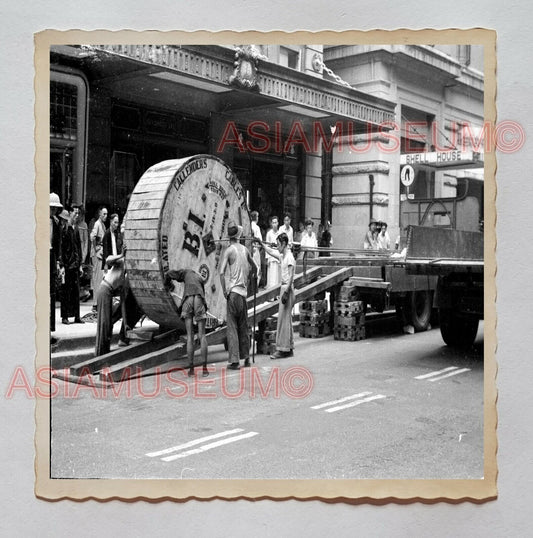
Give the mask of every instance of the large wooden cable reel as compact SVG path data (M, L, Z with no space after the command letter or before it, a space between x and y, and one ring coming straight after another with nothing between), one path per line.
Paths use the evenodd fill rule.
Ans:
M132 193L125 218L126 268L131 289L140 307L149 318L162 326L173 327L179 323L176 304L170 293L164 286L164 275L167 270L185 268L195 270L206 279L205 287L208 312L221 322L225 320L226 302L222 292L219 276L219 265L224 248L228 247L227 234L228 224L232 220L243 227L243 236L251 236L251 223L244 190L230 168L220 159L211 155L196 155L191 157L175 160L164 161L149 168L140 179ZM182 295L182 289L177 289L178 295Z

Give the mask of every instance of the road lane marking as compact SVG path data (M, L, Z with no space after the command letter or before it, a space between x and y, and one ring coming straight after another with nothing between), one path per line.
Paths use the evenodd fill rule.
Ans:
M329 413L349 408L368 402L379 399L385 398L387 396L378 394L379 395L372 396L351 402L347 404L326 409L325 411Z
M451 370L455 370L459 367L453 366L437 371L431 372L427 374L416 376L415 379L420 379L418 380L424 379L442 374Z
M429 379L429 381L433 382L436 381L452 376L460 374L471 370L468 368L464 368L462 369L456 370L445 375Z
M236 429L230 430L207 436L198 439L179 445L155 452L147 453L146 456L151 457L155 457L167 454L173 452L191 447L211 440L216 439L244 431L242 428L238 428Z
M363 397L371 394L371 392L364 392L356 394L346 397L337 400L331 401L317 405L311 407L311 409L319 409L333 405L346 402L354 399Z
M167 462L173 461L177 459L204 452L208 450L234 442L248 438L258 435L258 432L249 432L244 434L238 435L234 437L223 439L219 441L205 445L195 449L190 450L176 454L162 458L160 460Z

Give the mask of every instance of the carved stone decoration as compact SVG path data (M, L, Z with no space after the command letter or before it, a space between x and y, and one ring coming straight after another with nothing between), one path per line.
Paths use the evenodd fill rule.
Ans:
M312 66L314 70L319 74L322 70L323 64L321 56L317 53L315 53L312 58Z
M246 45L236 49L234 67L234 71L229 80L229 84L248 90L259 91L259 87L257 73L257 69L260 55L253 45Z

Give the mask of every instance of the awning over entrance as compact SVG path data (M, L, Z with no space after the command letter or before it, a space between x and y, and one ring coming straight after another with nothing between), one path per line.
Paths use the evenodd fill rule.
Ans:
M394 121L394 103L331 81L261 59L247 65L243 75L244 84L239 84L236 66L236 50L232 47L213 45L191 45L183 46L167 45L109 45L89 46L78 45L74 46L53 46L51 52L84 64L92 73L93 78L119 92L127 78L128 91L143 93L155 101L160 100L168 103L172 92L176 93L176 85L182 85L185 90L179 99L189 98L191 107L207 108L215 113L230 114L235 120L247 122L256 120L260 108L262 121L276 121L287 118L287 114L296 116L302 121L352 121L360 125L377 125ZM254 70L255 80L246 87L246 80L250 69Z

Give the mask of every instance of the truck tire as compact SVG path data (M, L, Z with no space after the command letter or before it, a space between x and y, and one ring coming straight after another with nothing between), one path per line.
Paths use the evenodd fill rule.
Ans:
M403 307L405 322L413 326L416 332L426 331L429 327L432 309L432 293L428 290L408 292L404 302Z
M441 334L444 341L448 346L464 349L470 348L473 344L477 334L479 323L479 319L472 317L464 317L458 316L453 309L440 309L439 312Z

